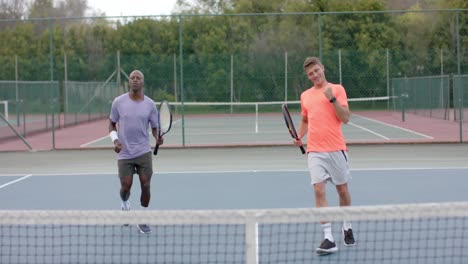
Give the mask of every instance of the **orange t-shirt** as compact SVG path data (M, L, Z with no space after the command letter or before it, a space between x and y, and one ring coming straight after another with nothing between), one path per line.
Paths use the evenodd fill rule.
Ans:
M323 93L324 88L317 89L313 87L301 93L301 102L302 116L307 118L308 122L307 143L307 152L329 152L343 150L347 150L347 148L341 128L341 121L337 116L333 104L327 99ZM343 106L348 106L347 97L344 87L342 85L329 83L328 86L331 86L333 93L338 103Z

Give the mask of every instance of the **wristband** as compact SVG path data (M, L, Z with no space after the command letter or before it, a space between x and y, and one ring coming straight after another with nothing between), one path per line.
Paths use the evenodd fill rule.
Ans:
M116 141L114 140L118 140L118 135L116 131L114 130L112 131L111 131L109 135L113 143L114 142Z

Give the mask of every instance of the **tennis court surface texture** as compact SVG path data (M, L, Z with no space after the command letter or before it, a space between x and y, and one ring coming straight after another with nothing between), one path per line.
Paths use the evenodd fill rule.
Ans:
M120 212L119 184L117 176L115 153L109 149L36 152L0 152L0 197L2 201L0 223L0 263L468 263L468 192L468 155L467 146L460 144L395 145L352 145L349 150L353 178L350 185L353 206L339 209L337 195L332 185L326 186L330 207L323 210L317 210L304 156L296 146L264 147L162 149L153 160L155 171L151 186L152 196L149 211L141 211L139 204L139 182L135 176L131 198L132 212ZM317 256L314 251L322 240L321 220L333 220L333 234L340 250L335 255ZM341 222L345 219L351 220L357 241L355 247L344 247L340 233ZM137 223L148 223L154 231L148 235L140 234L136 227Z

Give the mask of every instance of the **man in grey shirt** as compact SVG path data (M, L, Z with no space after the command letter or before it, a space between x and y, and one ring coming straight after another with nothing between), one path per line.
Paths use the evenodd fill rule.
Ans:
M109 130L111 139L114 144L114 150L118 155L118 172L121 184L120 195L122 202L121 206L122 210L130 210L130 201L129 203L130 191L132 186L134 173L138 174L141 187L141 193L140 202L143 209L147 209L150 201L150 183L153 172L151 150L148 127L151 126L152 134L157 142L161 145L164 139L158 137L158 111L154 101L150 98L144 95L143 89L144 83L144 76L142 72L138 70L134 70L129 77L129 92L121 95L115 98L112 104L109 125ZM141 233L147 234L151 233L151 228L145 224L139 224L138 227Z

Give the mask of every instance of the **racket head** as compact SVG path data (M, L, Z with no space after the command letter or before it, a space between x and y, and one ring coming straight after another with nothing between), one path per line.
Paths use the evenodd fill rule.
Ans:
M291 136L293 138L297 140L298 140L298 137L296 129L295 129L293 121L289 112L288 108L286 104L282 104L282 112L286 125ZM302 154L305 154L306 152L303 146L298 147L300 148Z
M172 125L172 114L170 110L170 106L168 102L164 100L160 103L158 113L159 124L158 135L160 137L167 133L171 129ZM160 146L157 142L153 152L154 155L157 155L159 147Z
M161 136L167 133L171 129L172 123L172 113L171 113L169 104L167 101L163 101L160 103L159 110L159 132L160 136Z
M287 106L286 104L282 104L282 113L287 127L290 134L294 139L298 139L298 136L293 122Z

